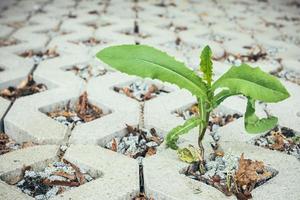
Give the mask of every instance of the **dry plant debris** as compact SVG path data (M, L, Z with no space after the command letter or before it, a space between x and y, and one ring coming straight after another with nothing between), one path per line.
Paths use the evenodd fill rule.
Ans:
M147 197L145 193L139 193L137 196L132 199L133 200L156 200L152 197Z
M231 114L225 114L220 112L211 113L209 120L208 127L208 128L210 131L214 131L212 130L226 125L231 122L243 116L237 113ZM197 104L194 104L186 110L182 111L176 111L175 113L179 116L183 118L185 120L190 119L191 117L199 115L199 109Z
M4 98L12 101L20 97L25 96L31 95L37 93L42 92L48 89L46 85L41 83L37 84L33 79L32 75L29 75L26 80L21 81L21 83L17 86L15 87L11 86L0 91L0 96Z
M162 87L159 88L157 85L148 83L144 81L136 81L125 87L114 87L113 90L119 93L125 94L127 96L136 100L140 102L149 100L162 94L165 94L170 92Z
M4 47L18 44L20 42L18 40L14 39L0 39L0 47Z
M268 55L265 49L260 46L244 46L245 50L246 49L250 51L246 54L235 54L225 51L222 57L217 57L219 58L214 57L213 60L220 61L226 61L231 64L237 65L238 66L242 63L249 62L251 63L256 62L260 60L264 60L267 59L267 55Z
M273 150L281 151L291 155L293 155L300 159L300 136L296 134L294 130L284 127L277 127L275 128L264 135L260 136L253 141L251 142L258 146L259 146Z
M35 145L37 145L32 142L24 142L21 144L18 143L11 139L8 135L4 133L0 133L0 155L16 150L25 148L30 147Z
M65 191L69 190L73 187L77 187L95 179L86 172L82 172L76 165L64 159L58 162L54 162L50 164L43 170L38 172L33 170L29 167L24 167L23 171L20 176L16 177L15 180L11 180L7 183L17 186L22 192L39 200L46 200L52 197Z
M97 107L97 106L90 104L88 100L87 92L84 92L79 98L75 105L76 106L71 107L69 102L63 109L61 109L55 110L51 112L48 112L47 115L52 118L59 122L64 124L71 128L82 123L90 122L91 121L101 117L104 116L102 109Z
M199 170L199 162L194 162L180 172L191 178L198 180L207 184L214 187L222 192L227 196L236 195L238 200L246 200L252 198L251 192L254 188L259 186L263 184L268 180L272 178L279 173L278 171L266 166L260 161L255 161L248 159L244 159L243 153L240 158L229 153L221 156L215 154L211 155L209 159L205 161L205 171L202 175Z
M36 64L37 64L42 61L48 59L54 58L59 56L59 55L56 50L56 47L52 48L50 48L43 52L44 51L40 51L28 50L18 55L22 56L20 57L28 58L32 58Z
M87 81L92 78L95 77L101 76L106 74L107 72L108 71L104 68L102 68L88 64L89 65L80 65L72 66L72 67L65 70L66 71L70 71L74 73L75 73L76 76L78 76L84 80Z
M89 47L93 47L100 44L106 44L107 42L103 40L99 40L93 37L91 37L85 40L79 41L68 41L74 44L80 45L78 44L83 44Z
M115 137L109 142L105 145L105 148L107 148L113 151L124 154L125 155L134 158L143 157L147 157L156 154L157 148L163 141L163 138L159 136L159 135L156 130L157 129L151 128L150 130L146 129L142 129L131 127L133 126L126 125L127 127L127 134L123 137Z

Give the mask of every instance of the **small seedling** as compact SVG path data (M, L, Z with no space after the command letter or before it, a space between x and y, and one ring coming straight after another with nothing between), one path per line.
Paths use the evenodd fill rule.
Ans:
M97 53L97 57L105 63L118 70L127 74L156 79L174 84L189 91L197 98L199 110L199 115L189 119L182 125L176 127L169 132L166 138L167 146L177 150L181 159L186 160L200 160L200 169L203 169L204 151L202 141L208 126L209 113L228 97L235 95L243 95L248 99L246 111L244 117L244 123L246 131L250 133L260 133L271 129L276 126L278 119L274 116L269 116L260 119L255 113L255 105L256 101L271 103L282 101L290 96L288 92L282 84L273 76L264 72L258 67L252 67L246 64L242 64L239 66L233 66L217 80L213 82L212 78L213 74L212 52L209 46L205 47L201 54L200 70L203 74L202 78L189 68L166 53L146 45L121 45L106 48ZM191 148L185 148L181 149L176 145L179 136L187 133L198 125L199 129L198 144L199 149Z

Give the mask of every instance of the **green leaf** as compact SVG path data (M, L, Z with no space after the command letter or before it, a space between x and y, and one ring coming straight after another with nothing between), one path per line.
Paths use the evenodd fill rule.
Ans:
M167 134L166 141L167 146L173 149L178 149L178 147L176 143L179 138L179 136L187 133L192 129L197 126L201 124L199 123L202 123L201 119L198 117L193 117L189 119L182 125L178 126L174 128Z
M177 150L177 152L179 159L185 162L189 163L198 162L200 160L201 156L200 150L191 145L188 146L188 147L180 149Z
M289 93L288 92L278 79L271 75L261 70L257 67L253 68L246 64L242 64L242 65L238 67L234 66L227 72L222 76L213 84L212 89L214 90L218 88L227 88L231 93L236 94L242 94L250 97L254 99L259 100L266 102L277 102L285 99L289 97Z
M98 58L113 68L131 75L136 75L142 77L148 77L154 79L158 79L162 81L166 81L175 84L181 88L184 88L190 91L193 95L198 96L202 96L206 97L206 85L198 75L194 72L188 68L181 62L177 61L166 53L146 45L121 45L119 46L114 46L106 48L97 53L97 58Z
M200 65L200 69L204 74L204 78L202 79L206 80L208 85L211 85L212 77L212 70L213 64L211 59L212 55L212 52L209 46L205 46L205 47L202 52L200 58L201 60Z
M256 115L255 112L255 100L248 97L247 107L244 120L245 120L245 129L250 133L260 133L271 129L275 127L278 121L277 117L271 116L269 116L266 118L259 119Z

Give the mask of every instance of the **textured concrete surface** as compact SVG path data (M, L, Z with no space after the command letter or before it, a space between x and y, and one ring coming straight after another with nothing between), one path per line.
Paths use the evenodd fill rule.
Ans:
M18 142L35 142L38 146L16 150L0 156L0 199L33 199L14 187L7 184L3 180L16 175L25 164L40 168L52 160L58 159L58 154L82 167L103 174L98 179L57 196L53 199L131 199L139 190L138 162L134 160L102 148L112 137L123 134L127 124L143 126L147 128L154 127L165 135L171 128L184 122L182 118L176 116L175 111L185 109L194 104L197 100L188 92L166 83L156 82L170 88L171 92L142 103L114 91L113 86L123 86L137 80L137 77L130 76L114 71L94 57L96 53L107 46L119 44L148 44L164 50L194 70L198 70L199 62L199 51L207 44L211 46L215 58L214 65L215 79L227 71L232 64L223 57L229 54L240 55L251 55L251 48L265 49L266 55L261 59L248 61L251 65L260 67L269 74L278 71L284 74L280 79L291 94L291 98L276 104L258 104L257 111L261 117L265 114L265 109L279 118L279 125L291 128L300 133L300 36L300 2L296 0L281 1L277 0L244 1L230 0L224 1L168 0L164 1L156 0L92 0L88 1L80 0L1 0L0 5L0 41L16 40L16 44L0 45L0 90L12 86L16 86L31 73L36 81L47 85L48 91L19 98L9 107L10 102L0 96L0 125L7 135ZM247 157L263 161L279 171L279 175L266 184L253 191L253 199L278 199L293 200L298 198L299 162L295 157L253 146L248 142L257 135L250 135L245 132L243 125L243 117L219 129L223 149L232 151L238 155L244 152ZM214 188L180 175L178 171L187 164L178 160L176 152L166 148L163 143L156 155L144 160L144 177L146 193L156 199L235 199L226 197ZM76 99L83 91L87 91L90 101L110 113L98 119L77 126L72 130L48 117L45 113L58 106L65 105L67 101ZM67 70L78 65L90 65L106 69L107 73L85 80ZM246 108L246 100L240 97L232 97L224 101L219 109L224 113L244 113ZM60 56L50 59L26 58L18 56L28 50L45 52L54 49ZM194 128L189 135L184 135L179 141L180 145L196 144L198 130ZM205 137L204 144L208 154L210 150L210 137ZM59 145L65 145L66 153L59 151Z

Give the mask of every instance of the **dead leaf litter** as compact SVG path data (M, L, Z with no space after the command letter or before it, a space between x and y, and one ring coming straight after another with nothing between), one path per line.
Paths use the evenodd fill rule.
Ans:
M51 112L48 112L47 115L57 121L71 128L73 128L77 125L84 123L86 123L101 117L104 116L103 110L94 105L93 106L90 102L89 104L87 92L84 92L79 98L76 103L75 106L70 106L70 102L62 109L57 109Z

